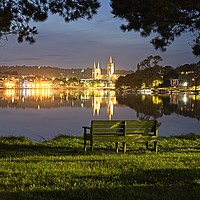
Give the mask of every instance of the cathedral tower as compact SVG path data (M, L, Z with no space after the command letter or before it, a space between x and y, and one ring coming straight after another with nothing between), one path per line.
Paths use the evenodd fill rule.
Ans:
M111 78L113 75L115 71L114 63L112 58L110 55L109 62L107 65L107 72L108 78Z
M92 78L95 79L100 79L101 75L101 71L100 64L98 61L97 68L95 63L96 62L94 62L92 70Z

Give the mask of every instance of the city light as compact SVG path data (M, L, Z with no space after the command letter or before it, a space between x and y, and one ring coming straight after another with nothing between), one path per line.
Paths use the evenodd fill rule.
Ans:
M186 94L184 94L183 98L183 102L186 104L188 100L188 98Z
M185 81L183 84L184 87L187 87L188 85L187 81L186 83Z
M46 81L42 81L36 82L32 83L34 82L29 82L27 81L22 84L22 88L32 89L37 88L35 89L40 88L47 88L47 89L51 88L51 83Z
M13 82L8 81L8 82L5 83L6 88L14 88L15 87L15 83Z

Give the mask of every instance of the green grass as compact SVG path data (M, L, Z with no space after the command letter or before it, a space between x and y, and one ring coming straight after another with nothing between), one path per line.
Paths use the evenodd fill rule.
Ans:
M114 154L114 144L110 143L98 143L93 153L88 151L84 154L83 147L83 138L75 137L60 136L52 140L43 142L32 142L23 137L0 137L0 200L22 200L26 199L45 200L91 199L100 200L104 200L111 199L115 200L122 199L126 200L133 199L150 200L154 199L165 200L171 200L178 199L185 200L192 199L197 200L200 196L200 136L193 134L171 137L160 137L159 142L158 153L145 150L145 145L140 143L127 145L128 150L126 154L119 152L119 154Z

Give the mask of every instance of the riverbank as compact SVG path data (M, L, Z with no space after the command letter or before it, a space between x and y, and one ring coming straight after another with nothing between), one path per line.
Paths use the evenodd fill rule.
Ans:
M98 143L93 153L83 151L83 141L81 137L74 137L60 136L49 141L39 142L33 142L23 137L0 137L0 194L1 200L14 199L60 200L79 199L111 199L115 200L120 199L140 199L145 200L150 199L169 200L178 199L197 199L200 194L200 135L189 134L184 136L164 137L160 137L158 145L159 149L157 154L153 152L145 150L145 144L127 144L128 153L124 153L114 154L114 144L109 143L105 144Z
M160 95L169 94L167 95L176 94L183 94L194 95L198 95L200 94L200 90L192 87L188 88L184 87L176 87L178 88L171 87L168 87L164 88L142 88L137 90L137 91L133 89L129 88L120 88L116 89L116 92L119 94L124 94L122 95L131 94L139 94L148 95L152 94L156 95Z

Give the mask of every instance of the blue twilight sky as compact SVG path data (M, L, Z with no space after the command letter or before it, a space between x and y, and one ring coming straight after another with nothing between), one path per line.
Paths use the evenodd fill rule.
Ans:
M83 20L67 23L64 22L63 18L56 15L51 15L47 21L42 23L36 23L39 33L36 37L36 44L30 45L25 43L21 44L17 44L17 38L12 36L8 36L8 41L2 41L0 49L0 66L5 65L27 65L54 66L64 68L83 68L92 67L94 61L99 61L102 68L105 68L110 56L112 56L115 63L116 69L135 70L137 63L141 61L149 55L160 55L164 60L159 64L166 65L177 66L188 63L195 63L199 61L192 53L191 47L192 41L190 34L186 34L182 37L175 40L175 41L167 50L167 52L155 51L153 46L150 43L150 37L146 38L142 38L139 33L131 32L122 32L119 27L122 23L121 19L114 18L110 11L111 11L108 0L101 0L102 5L98 12L91 21Z

